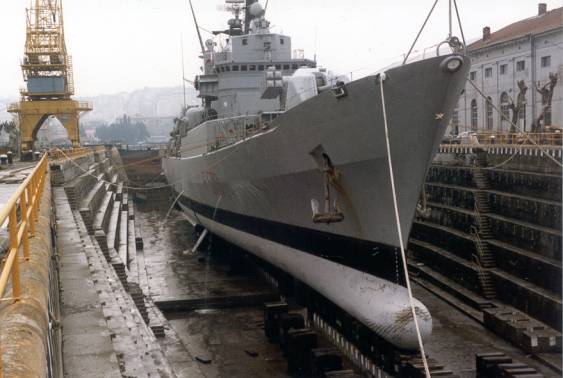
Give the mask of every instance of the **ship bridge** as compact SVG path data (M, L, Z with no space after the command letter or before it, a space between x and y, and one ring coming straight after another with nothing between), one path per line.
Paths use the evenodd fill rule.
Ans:
M199 97L207 100L216 111L219 117L227 117L280 111L284 109L280 98L269 98L263 96L267 85L267 71L272 66L280 76L291 76L301 67L315 68L317 62L300 57L292 57L292 42L290 36L269 32L269 22L265 19L262 8L254 8L254 18L249 24L248 33L244 34L235 33L231 31L224 33L228 34L227 45L220 51L216 51L214 42L210 40L206 42L205 52L203 54L205 73L195 79L200 93ZM236 19L229 21L229 25L239 25Z

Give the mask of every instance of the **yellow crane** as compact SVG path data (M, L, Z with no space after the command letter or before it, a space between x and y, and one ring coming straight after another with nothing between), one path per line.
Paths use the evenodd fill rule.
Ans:
M63 124L74 147L78 147L80 143L79 126L79 117L82 112L93 110L91 106L87 103L75 101L71 97L74 93L73 69L71 56L67 52L65 41L62 0L31 0L31 6L26 11L26 39L24 56L21 65L25 87L20 90L21 98L20 102L9 106L8 111L18 114L21 137L21 148L22 158L30 154L39 129L47 118L54 116Z

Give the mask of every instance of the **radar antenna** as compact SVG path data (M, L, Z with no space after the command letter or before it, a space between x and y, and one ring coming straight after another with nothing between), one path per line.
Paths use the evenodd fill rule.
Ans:
M245 13L245 33L249 33L250 29L250 24L253 17L250 11L252 5L258 1L256 0L246 0Z

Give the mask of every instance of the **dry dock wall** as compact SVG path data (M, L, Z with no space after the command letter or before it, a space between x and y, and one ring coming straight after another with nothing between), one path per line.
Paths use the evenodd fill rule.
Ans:
M20 275L22 291L21 299L17 302L9 301L0 302L0 343L1 347L4 373L5 377L16 378L24 378L45 377L48 370L47 361L47 344L49 328L49 314L48 310L49 296L49 269L51 260L53 256L51 220L52 213L50 176L48 175L46 179L35 236L30 239L30 260L20 262ZM11 286L7 288L7 293L11 293Z
M490 270L491 282L498 301L515 308L559 331L561 330L561 316L562 310L561 287L562 269L561 264L562 244L561 223L562 215L561 196L562 192L561 169L551 160L534 149L523 148L518 151L508 148L481 153L479 166L470 162L477 158L473 154L466 152L439 154L429 171L426 181L426 198L431 211L428 216L415 219L411 235L410 251L415 260L474 293L483 294L483 284L479 276L479 266L474 262L479 253L471 227L479 227L479 216L486 218L491 233L484 241L494 262ZM486 208L481 214L476 210L479 197L486 202ZM485 188L478 186L476 176L480 173L487 184ZM561 159L561 148L551 154Z

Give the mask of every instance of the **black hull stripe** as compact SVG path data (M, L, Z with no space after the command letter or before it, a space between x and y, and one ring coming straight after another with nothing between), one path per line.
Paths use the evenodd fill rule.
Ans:
M387 280L396 283L405 284L403 271L399 268L401 264L401 258L397 248L382 244L301 227L263 219L237 213L209 206L192 200L186 196L182 196L179 201L184 206L205 217L222 224L267 240L320 257Z

